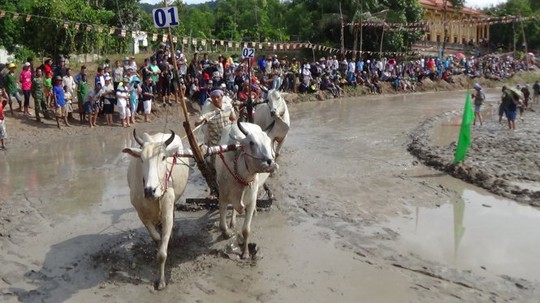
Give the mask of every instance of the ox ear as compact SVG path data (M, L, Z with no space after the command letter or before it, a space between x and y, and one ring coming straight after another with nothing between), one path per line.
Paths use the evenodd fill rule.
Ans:
M125 148L121 151L124 153L126 153L136 158L140 158L140 155L142 151L140 148L136 148L132 147L133 148Z

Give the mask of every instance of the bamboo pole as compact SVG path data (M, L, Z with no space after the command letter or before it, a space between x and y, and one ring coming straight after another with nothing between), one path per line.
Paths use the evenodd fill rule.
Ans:
M180 103L182 107L184 118L183 126L185 130L188 141L193 152L193 155L197 165L208 185L212 194L217 196L218 192L218 188L215 176L208 166L205 160L201 150L197 142L190 125L189 120L186 102L183 94L181 94L180 99ZM168 26L168 38L170 45L170 50L172 54L173 65L174 75L178 85L182 85L179 80L179 76L178 67L176 62L174 44L172 40L171 28ZM165 7L169 7L168 6L167 0L164 0Z

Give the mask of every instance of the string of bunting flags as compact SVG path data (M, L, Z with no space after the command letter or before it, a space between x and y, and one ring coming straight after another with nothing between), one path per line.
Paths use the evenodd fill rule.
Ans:
M173 43L180 43L185 46L190 44L194 46L203 46L210 45L216 47L221 46L235 49L239 49L243 47L250 47L262 50L283 51L287 50L310 49L336 54L341 53L341 49L311 43L293 42L254 42L222 40L205 38L191 37L180 37L172 36ZM98 25L76 21L66 20L36 15L22 14L4 10L0 10L0 18L12 18L14 21L21 17L27 22L31 21L34 18L38 18L50 20L57 22L65 29L71 28L80 31L107 33L110 35L116 35L120 37L131 37L135 39L142 34L146 34L153 41L168 42L168 34L148 33L141 31L132 31L112 26ZM370 55L395 56L415 55L418 53L412 52L397 52L355 51L347 49L343 51L345 55L357 55L363 53Z
M513 16L487 17L485 18L472 18L456 20L447 20L446 24L463 24L470 27L475 26L479 26L501 24L507 24L515 22L524 22L536 19L540 19L539 15L525 17ZM376 22L362 22L346 23L347 26L364 27L385 27L385 30L392 29L402 29L406 31L415 28L426 28L432 25L443 25L445 21L439 20L429 20L429 21L402 23Z

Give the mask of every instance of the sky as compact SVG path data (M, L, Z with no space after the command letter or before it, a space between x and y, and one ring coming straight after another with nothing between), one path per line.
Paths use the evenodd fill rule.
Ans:
M500 3L506 2L506 0L466 0L466 6L477 8L481 8L488 7L492 5L496 5ZM189 4L196 4L200 3L207 2L206 0L183 0L184 3ZM141 2L146 3L155 4L159 3L163 3L163 0L141 0Z

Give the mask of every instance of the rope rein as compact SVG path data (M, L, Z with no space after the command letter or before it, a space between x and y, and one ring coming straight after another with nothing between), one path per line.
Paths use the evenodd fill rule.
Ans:
M247 180L243 178L239 175L238 168L238 163L239 157L243 154L250 155L246 153L242 151L243 152L237 152L233 161L234 166L234 170L231 169L226 161L225 161L223 153L225 153L224 152L221 146L219 155L224 165L229 172L235 179L238 183L244 186L248 186L252 184L252 183L255 179L255 177L254 176L251 180ZM247 169L248 169L247 162L244 157L244 161L246 168ZM256 159L258 159L252 156L250 156Z
M176 152L173 157L173 162L168 172L166 172L164 182L164 192L166 192L168 188L168 184L171 177L174 166L176 163L178 157L178 153Z

